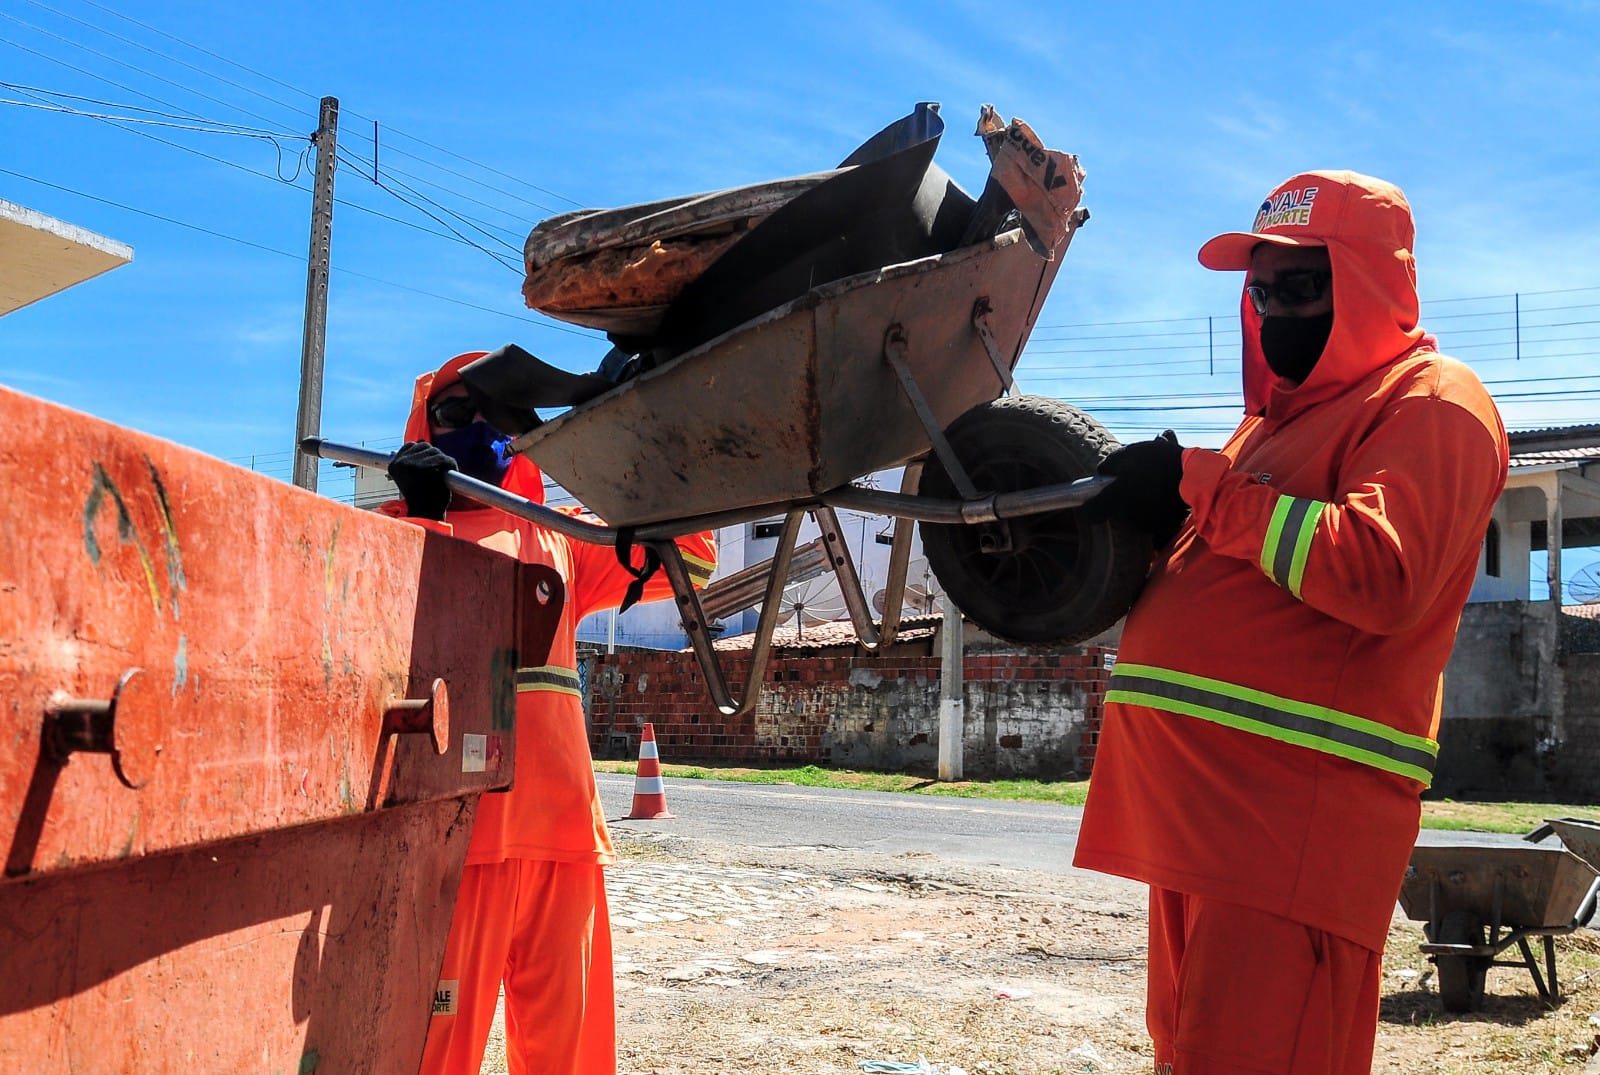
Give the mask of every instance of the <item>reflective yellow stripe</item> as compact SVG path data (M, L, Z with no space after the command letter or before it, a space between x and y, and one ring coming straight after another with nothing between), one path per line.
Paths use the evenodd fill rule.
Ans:
M1144 706L1193 717L1326 753L1429 784L1439 747L1433 740L1400 731L1382 723L1314 704L1222 681L1170 670L1118 661L1115 666L1105 701Z
M1327 506L1326 502L1284 495L1279 497L1270 520L1260 553L1260 567L1269 578L1299 599L1309 550L1320 515Z
M685 564L692 582L698 585L702 585L709 580L715 569L715 562L697 557L685 551L680 547L679 552Z
M549 691L568 694L581 697L581 682L575 670L558 666L548 666L519 668L516 673L516 689L519 693L533 691Z

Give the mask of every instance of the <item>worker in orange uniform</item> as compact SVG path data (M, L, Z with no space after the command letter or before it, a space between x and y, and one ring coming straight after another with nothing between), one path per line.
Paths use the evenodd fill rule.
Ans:
M1296 175L1270 192L1249 232L1218 235L1203 245L1198 258L1209 269L1248 272L1241 304L1246 418L1220 451L1181 447L1171 433L1115 451L1100 467L1117 478L1091 512L1147 527L1159 546L1147 585L1127 618L1110 687L1075 864L1150 884L1148 1019L1157 1072L1173 1075L1353 1075L1370 1071L1378 1013L1381 954L1436 759L1441 680L1508 463L1507 439L1495 406L1480 381L1419 326L1411 210L1399 189L1382 180L1339 170Z
M576 667L575 630L584 615L619 604L635 578L610 547L579 542L515 516L468 501L452 505L444 474L453 468L542 504L544 479L531 459L508 452L510 439L488 423L459 378L460 369L486 353L472 351L417 379L403 446L388 471L406 499L379 509L559 572L567 590L562 618L544 668L518 670L514 782L510 792L480 798L435 1000L421 1071L430 1075L477 1075L503 984L508 1065L512 1075L610 1075L615 1072L615 1013L610 929L601 867L616 861L594 780ZM703 585L715 566L715 546L710 532L677 541L694 581ZM643 585L646 601L671 593L663 574Z

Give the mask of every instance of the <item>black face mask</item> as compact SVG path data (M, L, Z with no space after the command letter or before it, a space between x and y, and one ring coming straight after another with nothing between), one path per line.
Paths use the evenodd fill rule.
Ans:
M1333 314L1331 310L1324 314L1307 317L1266 316L1261 319L1260 341L1265 360L1274 373L1298 384L1305 381L1321 356L1331 332Z

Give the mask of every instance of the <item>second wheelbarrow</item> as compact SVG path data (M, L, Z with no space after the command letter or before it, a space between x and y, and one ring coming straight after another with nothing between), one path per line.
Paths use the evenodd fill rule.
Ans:
M1493 966L1526 968L1541 998L1552 1003L1560 997L1553 938L1571 933L1594 917L1600 874L1595 867L1562 847L1536 845L1550 829L1534 829L1520 844L1419 846L1414 849L1398 899L1406 917L1424 923L1426 941L1420 947L1435 963L1443 1008L1451 1012L1472 1012L1482 1007L1488 970ZM1542 939L1543 972L1529 942ZM1514 945L1521 959L1501 961L1496 958Z

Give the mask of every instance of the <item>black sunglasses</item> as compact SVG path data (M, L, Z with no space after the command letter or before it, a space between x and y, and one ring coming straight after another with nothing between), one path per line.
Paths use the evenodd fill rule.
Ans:
M1286 308L1298 307L1317 301L1323 297L1332 279L1332 273L1325 270L1307 269L1280 272L1274 283L1249 285L1245 290L1257 315L1265 316L1270 300L1276 300L1279 305Z
M433 401L428 406L428 414L433 425L439 429L458 429L470 425L479 411L479 405L467 396L452 396Z

